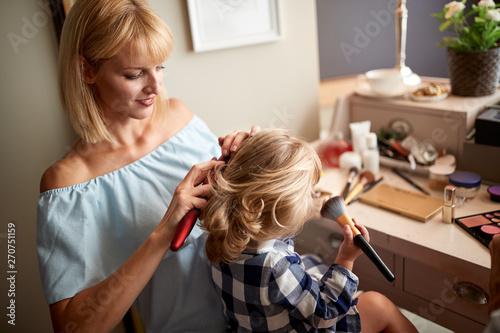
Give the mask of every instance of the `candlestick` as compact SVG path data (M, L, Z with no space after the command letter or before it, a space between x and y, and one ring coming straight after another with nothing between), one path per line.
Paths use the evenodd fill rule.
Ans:
M404 85L414 86L419 85L421 81L420 77L416 74L405 64L406 58L406 49L407 27L408 12L406 6L406 0L397 0L398 5L395 11L395 18L396 40L396 68L400 69L401 74Z

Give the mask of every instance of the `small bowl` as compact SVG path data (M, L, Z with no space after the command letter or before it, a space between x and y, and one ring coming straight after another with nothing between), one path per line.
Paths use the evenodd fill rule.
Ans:
M491 200L496 202L500 202L500 185L493 185L495 186L490 186L488 189L488 193L490 194L490 198Z

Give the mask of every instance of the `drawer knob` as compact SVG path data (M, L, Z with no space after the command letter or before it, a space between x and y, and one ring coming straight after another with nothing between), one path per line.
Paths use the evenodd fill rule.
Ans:
M477 285L473 283L464 281L458 281L453 286L453 290L456 294L456 295L465 300L477 304L487 304L489 299L488 293L484 289Z

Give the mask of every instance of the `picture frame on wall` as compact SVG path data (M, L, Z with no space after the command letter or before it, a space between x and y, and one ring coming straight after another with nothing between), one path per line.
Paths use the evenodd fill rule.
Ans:
M193 47L194 52L203 52L250 45L277 41L283 38L280 16L279 0L187 0Z

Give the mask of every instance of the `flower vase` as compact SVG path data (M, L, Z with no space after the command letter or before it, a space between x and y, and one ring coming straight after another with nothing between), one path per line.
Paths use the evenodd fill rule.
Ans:
M493 48L486 51L471 51L459 52L448 48L447 53L448 72L450 77L451 93L455 95L464 96L485 96L493 94L497 90L500 76L500 48Z

